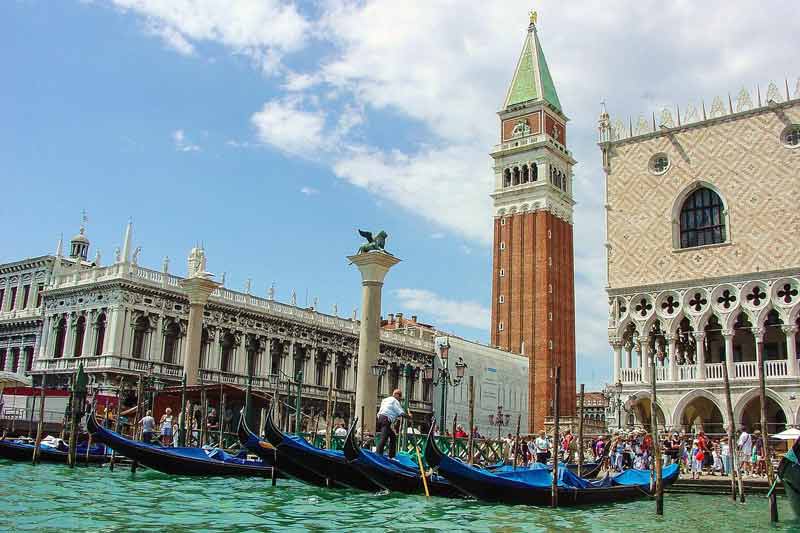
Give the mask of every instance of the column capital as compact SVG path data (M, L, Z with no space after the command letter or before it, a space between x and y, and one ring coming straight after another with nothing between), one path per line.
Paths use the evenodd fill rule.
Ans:
M180 284L189 297L190 305L194 305L198 304L202 305L206 304L211 293L221 285L207 278L196 276L183 280Z
M735 330L730 329L723 329L721 333L724 338L732 338L735 334Z
M791 324L789 325L783 325L781 328L785 335L789 336L793 336L797 333L798 329L799 329L797 325Z
M624 343L623 343L622 339L617 338L613 338L609 340L609 342L613 349L620 349L622 348Z
M351 264L355 264L358 268L362 276L362 283L365 285L378 286L382 284L386 275L390 269L401 261L399 258L384 252L369 252L365 253L361 253L347 257Z
M706 332L702 331L697 331L693 333L693 337L694 337L696 341L700 341L704 340L706 336Z
M762 343L765 331L764 328L760 327L754 327L756 328L752 328L752 332L755 338L756 342Z

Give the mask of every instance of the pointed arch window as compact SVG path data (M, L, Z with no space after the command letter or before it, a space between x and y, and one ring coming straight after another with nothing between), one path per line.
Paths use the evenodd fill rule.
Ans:
M726 241L727 237L724 212L724 205L719 195L708 187L701 187L690 194L684 201L681 208L679 220L680 226L680 248L689 248L722 243Z
M220 370L224 372L231 372L234 347L234 336L230 333L225 333L221 342L221 355Z

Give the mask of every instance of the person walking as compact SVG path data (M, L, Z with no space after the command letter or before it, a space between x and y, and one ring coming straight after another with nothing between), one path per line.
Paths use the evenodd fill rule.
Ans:
M740 463L742 474L751 474L751 472L753 441L752 436L747 431L745 427L742 427L737 444L737 448L740 455Z
M411 416L405 412L400 403L402 396L402 391L396 388L391 395L383 399L379 408L376 427L376 431L381 433L376 449L377 454L382 455L388 439L389 447L388 456L393 459L396 455L397 435L392 426L397 418L406 418L411 420Z
M720 453L722 461L723 469L723 475L727 475L730 476L732 472L732 464L731 447L727 437L722 437L720 444Z
M152 410L147 410L145 415L139 422L142 428L142 441L146 443L151 443L152 437L155 427L155 421L152 415Z

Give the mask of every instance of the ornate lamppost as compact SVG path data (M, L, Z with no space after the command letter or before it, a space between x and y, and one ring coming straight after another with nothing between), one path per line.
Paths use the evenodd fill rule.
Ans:
M441 402L439 428L442 432L446 426L446 409L447 393L448 387L455 387L459 386L464 377L467 366L462 357L459 356L455 364L455 377L453 377L449 368L449 348L450 350L449 338L447 338L444 343L439 346L440 352L441 368L436 369L432 366L425 367L425 376L427 380L431 381L434 387L442 384L441 393ZM435 380L434 377L434 370L439 370Z
M627 415L630 411L625 407L625 403L622 398L622 392L623 386L620 380L615 385L607 385L602 394L608 405L608 410L616 410L617 425L618 429L621 429L621 414L623 409Z
M509 426L510 422L510 414L503 412L503 406L499 405L497 407L496 413L489 415L489 421L490 425L497 427L497 438L499 442L501 435L501 429L504 427Z

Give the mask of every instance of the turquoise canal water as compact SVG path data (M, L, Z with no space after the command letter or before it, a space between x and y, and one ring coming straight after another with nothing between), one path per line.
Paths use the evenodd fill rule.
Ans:
M278 488L271 487L268 479L177 478L156 472L140 470L133 476L128 469L118 468L112 473L105 467L79 467L73 470L61 465L31 465L0 460L0 531L225 531L229 532L252 531L432 531L436 530L501 532L544 531L668 531L679 533L694 531L712 532L800 531L800 522L793 516L786 499L779 498L781 524L769 529L766 499L753 497L743 506L719 496L665 495L666 518L656 519L653 502L645 501L582 509L549 509L484 504L479 502L401 495L325 490L286 480L278 480Z

